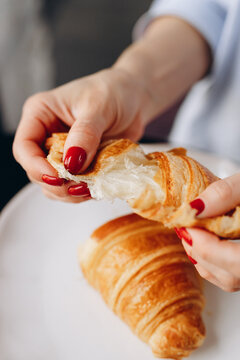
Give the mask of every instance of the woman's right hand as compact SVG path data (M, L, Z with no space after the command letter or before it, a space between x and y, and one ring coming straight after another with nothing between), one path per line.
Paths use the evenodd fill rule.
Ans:
M90 164L102 139L126 137L136 142L141 136L146 122L144 111L147 95L143 88L124 70L111 68L74 81L52 90L34 95L27 100L23 108L22 117L14 139L13 152L16 159L25 170L30 180L40 184L45 195L51 198L69 202L80 202L89 198L89 190L83 185L77 185L72 182L64 182L63 179L59 179L56 170L48 163L44 149L45 140L54 132L69 131L64 150L64 159L65 167L74 174L84 171Z

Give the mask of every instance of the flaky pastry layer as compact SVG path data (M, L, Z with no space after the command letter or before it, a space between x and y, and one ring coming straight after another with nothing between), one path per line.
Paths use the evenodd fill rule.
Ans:
M161 222L169 228L180 227L200 227L208 230L221 237L234 239L240 237L240 206L236 207L231 213L207 219L200 219L196 217L196 211L190 207L189 203L197 197L211 183L219 179L203 166L186 154L186 150L182 148L174 149L164 152L156 152L145 155L140 146L126 139L114 140L102 144L91 165L84 173L77 175L72 175L64 168L63 159L63 150L67 133L54 134L46 141L46 146L49 151L47 159L54 168L58 171L59 177L78 182L83 181L87 183L93 198L100 199L111 199L118 198L128 201L133 211L145 218Z
M94 231L83 247L79 248L79 260L83 273L90 284L100 292L105 302L132 330L139 338L150 345L155 356L162 358L180 359L187 356L202 344L205 336L205 329L201 318L201 314L204 304L201 280L193 266L188 259L180 241L172 230L164 228L162 224L142 218L135 214L131 214L113 220L105 224Z

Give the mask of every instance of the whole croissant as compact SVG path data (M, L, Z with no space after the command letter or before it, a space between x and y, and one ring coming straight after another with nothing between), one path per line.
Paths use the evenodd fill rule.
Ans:
M79 253L80 264L85 277L92 286L100 292L105 302L132 330L139 338L150 345L155 356L163 358L180 359L187 356L202 344L205 336L205 329L201 318L201 314L204 304L201 281L194 267L187 258L181 243L173 231L165 228L159 223L141 218L136 213L118 218L107 223L95 230L84 246L80 248Z
M119 198L127 200L133 211L146 218L161 222L166 226L170 228L186 226L190 227L195 226L204 228L224 238L240 238L240 206L236 207L231 213L225 215L207 219L196 219L196 211L190 207L189 203L199 195L204 189L218 178L195 160L186 155L186 150L182 148L175 149L164 152L157 152L145 155L140 146L126 139L114 140L102 144L94 160L89 169L80 175L71 175L64 167L62 159L64 145L67 133L55 134L47 140L46 146L49 150L48 160L57 171L60 177L79 182L83 181L87 183L93 198L100 199L104 198L109 199Z

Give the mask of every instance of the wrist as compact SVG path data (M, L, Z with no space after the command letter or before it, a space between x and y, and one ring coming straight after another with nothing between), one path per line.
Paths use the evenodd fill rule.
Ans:
M165 110L179 99L190 89L192 85L203 77L208 70L211 60L210 50L207 43L197 30L183 20L173 17L163 17L152 21L142 39L130 46L120 57L115 64L114 68L121 69L129 73L133 80L143 91L145 95L145 113L148 121Z
M137 72L132 72L131 67L127 66L130 64L118 64L118 62L113 65L111 69L116 75L121 84L120 90L124 97L123 102L126 107L131 107L134 112L140 117L142 125L145 127L150 121L153 113L152 109L152 105L151 94L148 89L144 81L144 77L140 76Z

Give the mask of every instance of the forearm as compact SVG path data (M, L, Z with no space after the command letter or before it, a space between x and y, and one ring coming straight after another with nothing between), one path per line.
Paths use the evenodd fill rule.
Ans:
M210 65L211 60L211 56L209 48L206 42L200 34L192 27L187 23L177 18L171 17L165 17L154 21L147 30L143 38L129 47L119 58L113 67L126 71L133 77L134 81L145 89L145 95L143 103L144 121L149 122L153 117L162 112L171 105L188 91L194 83L203 77Z

